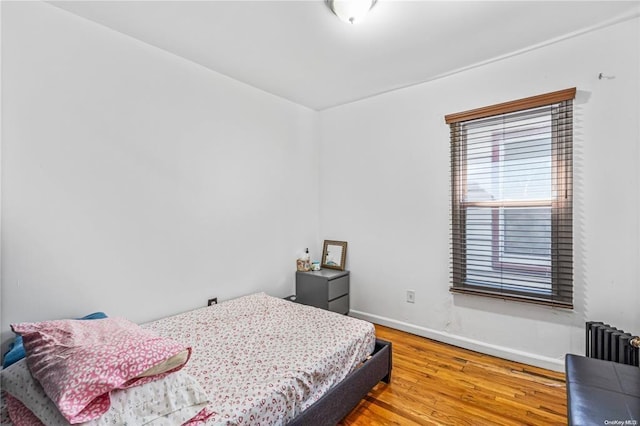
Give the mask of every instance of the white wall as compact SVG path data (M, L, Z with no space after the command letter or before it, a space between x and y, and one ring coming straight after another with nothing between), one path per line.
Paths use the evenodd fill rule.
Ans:
M436 80L321 112L321 235L349 242L348 266L352 273L351 314L384 324L473 349L560 370L565 352L584 353L584 320L603 320L630 331L640 332L638 265L640 251L638 182L640 130L638 126L640 91L640 21L634 19ZM575 246L575 309L571 311L465 295L454 295L449 292L449 130L443 115L576 86L578 91L574 109L575 175L574 224ZM405 303L407 289L415 290L415 304ZM598 80L600 71L611 78ZM427 62L438 58L424 57Z
M283 296L293 291L294 258L304 246L319 251L322 238L349 241L348 266L352 273L352 308L355 315L445 341L542 366L560 368L564 352L582 353L584 319L605 320L629 330L640 330L639 289L640 126L635 124L640 113L639 24L637 19L423 84L318 113L272 96L44 3L2 3L2 272L0 330L5 341L10 322L76 316L99 310L140 322L199 306L210 296L228 298L259 290ZM569 311L453 294L448 292L449 165L445 114L574 86L578 88L575 110L575 311ZM416 290L416 304L405 303L405 290ZM597 80L599 72L615 78ZM622 296L611 298L612 288Z
M226 299L259 290L281 297L294 293L295 257L307 247L320 249L318 226L318 176L318 113L242 84L163 51L41 2L2 2L2 307L0 328L6 341L10 322L79 316L98 310L140 322L205 305L208 297Z

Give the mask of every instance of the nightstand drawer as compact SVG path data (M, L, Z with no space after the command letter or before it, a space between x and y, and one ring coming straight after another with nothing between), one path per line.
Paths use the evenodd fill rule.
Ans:
M328 281L328 300L330 301L337 298L349 293L349 276L345 276Z
M337 299L333 300L328 303L328 310L334 312L342 314L348 314L349 310L349 295L347 294Z

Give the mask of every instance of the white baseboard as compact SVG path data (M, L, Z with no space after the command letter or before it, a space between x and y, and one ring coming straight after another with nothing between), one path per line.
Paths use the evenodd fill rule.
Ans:
M360 311L350 310L349 315L361 319L377 324L407 332L441 342L509 360L555 371L564 372L564 359L561 360L521 351L506 347L491 344L441 331L431 329L392 319Z

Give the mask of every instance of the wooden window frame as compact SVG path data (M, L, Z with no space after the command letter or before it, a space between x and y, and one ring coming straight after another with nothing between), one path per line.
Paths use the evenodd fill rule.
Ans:
M551 296L539 297L532 292L513 290L506 291L481 288L465 282L466 267L462 267L455 262L466 262L466 208L475 206L480 207L492 207L492 263L494 267L506 270L513 268L522 270L523 265L517 264L513 265L505 264L495 257L496 241L495 227L499 214L500 202L485 201L460 203L461 196L467 192L466 183L460 180L467 176L466 161L455 162L459 158L466 158L467 136L462 130L462 124L469 121L538 108L563 103L563 112L567 102L575 99L576 87L466 111L445 116L445 122L451 126L452 138L451 171L452 175L451 246L452 253L451 268L451 283L450 292L472 294L573 309L572 256L565 248L558 251L557 232L567 232L556 230L565 226L567 219L570 227L572 208L572 177L556 186L556 191L564 191L564 201L557 202L558 195L550 201L542 201L540 207L551 207L552 223L552 268L531 266L531 272L551 274ZM564 129L553 129L553 137L557 139L556 130L564 138L562 144L566 144L570 147L568 156L564 153L551 155L552 167L552 178L555 182L560 175L572 174L571 153L573 141L571 128L567 137ZM530 201L523 201L523 206L534 207ZM552 114L552 127L557 123ZM558 120L566 124L565 117ZM456 157L453 149L459 150ZM572 295L567 296L567 287ZM570 104L567 111L571 112L572 108ZM566 284L568 274L570 283ZM557 216L560 210L562 217ZM561 239L564 244L567 239ZM568 264L571 270L567 272ZM454 143L460 144L454 147Z

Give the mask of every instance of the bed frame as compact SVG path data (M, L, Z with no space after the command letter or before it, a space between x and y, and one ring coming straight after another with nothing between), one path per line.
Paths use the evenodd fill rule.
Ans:
M374 351L369 359L364 362L361 367L352 372L342 381L333 387L317 401L302 412L289 423L289 425L335 425L347 415L368 393L379 381L390 383L392 366L392 343L387 341L376 339Z

